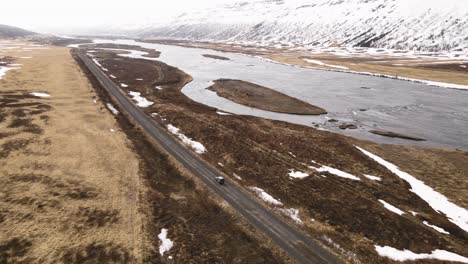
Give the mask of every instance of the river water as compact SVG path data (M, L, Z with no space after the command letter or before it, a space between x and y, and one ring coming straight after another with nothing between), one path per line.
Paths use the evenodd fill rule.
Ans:
M159 60L184 71L193 77L193 81L185 86L182 92L195 101L235 114L250 115L300 124L313 127L317 125L321 128L362 139L382 143L403 144L468 150L468 91L444 88L406 81L348 73L327 71L280 64L241 54L220 52L211 50L138 42L131 40L95 40L96 43L113 43L133 45L155 49L162 52ZM326 109L329 114L318 116L305 116L276 113L247 107L218 96L213 92L206 89L213 81L222 78L238 79L262 85ZM390 138L375 135L368 132L370 130L386 130L415 136L427 139L427 141L421 142ZM355 130L342 130L337 127L344 122L355 123L359 128ZM230 61L217 60L203 57L203 53L229 57ZM338 123L326 122L330 119L338 119Z

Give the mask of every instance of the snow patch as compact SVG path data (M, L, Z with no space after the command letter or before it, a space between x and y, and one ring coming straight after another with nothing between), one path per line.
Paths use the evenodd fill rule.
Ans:
M219 115L233 115L230 113L222 112L220 111L215 112Z
M303 224L303 223L299 216L299 210L297 209L292 208L286 209L280 208L282 209L278 209L282 214L291 218L292 220L298 224Z
M466 209L462 208L451 202L443 195L437 192L433 189L411 175L407 173L402 171L395 165L361 148L356 146L359 150L372 159L382 165L402 179L408 182L411 187L411 191L417 195L422 199L428 203L432 208L438 212L444 213L447 216L448 220L455 224L465 231L468 231L468 212Z
M167 229L163 228L162 230L161 228L161 232L158 236L158 237L160 240L159 252L161 256L163 256L165 252L169 251L173 246L173 242L169 239L167 237Z
M124 88L127 88L129 86L127 84L123 83L121 83L120 86Z
M182 133L181 134L180 129L170 124L168 124L167 127L170 132L175 135L186 145L187 145L195 151L196 153L201 154L205 153L206 152L206 148L200 143L189 138Z
M327 172L340 177L358 181L361 179L353 175L331 167L323 165L322 164L320 168L316 168L312 166L308 166L309 168L317 171L318 172Z
M348 70L349 68L343 66L327 64L321 61L317 60L308 59L304 59L304 61L309 62L307 63L315 64L317 65L330 67L339 69Z
M137 92L129 92L129 93L132 97L133 100L136 101L138 106L141 107L145 108L150 106L154 104L153 102L149 101L145 98L141 96L141 93Z
M116 76L112 75L110 75L111 78L116 79Z
M465 263L468 263L468 258L462 256L454 253L443 250L438 249L431 252L430 254L426 253L415 253L407 249L403 250L399 250L388 246L375 246L376 250L380 256L389 258L395 261L410 261L426 259L434 259L442 261L453 261Z
M427 221L423 221L423 224L430 227L439 232L445 234L451 234L442 228L434 225L429 224Z
M384 206L387 209L399 215L401 215L405 214L405 212L392 205L388 203L383 200L379 200L379 202L381 202Z
M289 177L294 178L302 179L310 176L309 174L302 172L298 171L294 171L292 168L288 174Z
M238 175L234 173L233 172L233 176L238 180L242 180L242 178Z
M50 97L50 95L46 93L34 92L29 94L32 95L36 97L46 98Z
M281 206L284 204L278 200L274 198L263 190L263 189L256 187L248 187L248 189L249 189L255 193L258 197L267 203L277 206Z
M0 66L0 79L2 79L2 77L6 75L6 73L10 70L15 69L17 68L9 67L4 67Z
M380 177L370 175L364 174L365 177L371 180L376 181L380 181L383 179Z
M109 110L115 115L118 115L119 113L119 112L111 103L107 103L106 105Z

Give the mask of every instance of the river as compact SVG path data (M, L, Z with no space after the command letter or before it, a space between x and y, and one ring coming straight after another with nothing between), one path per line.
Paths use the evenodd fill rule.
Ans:
M221 52L211 50L140 42L129 40L95 40L96 43L111 43L133 45L159 50L161 54L159 60L184 71L193 77L193 81L185 86L181 92L194 100L230 113L256 116L310 126L351 136L380 143L405 144L433 147L468 150L468 91L445 88L407 81L348 73L328 71L278 64L255 57L242 54ZM307 116L276 113L247 107L218 96L213 92L206 89L213 81L221 78L238 79L262 85L326 109L329 114L318 116ZM384 137L372 134L368 130L386 130L420 137L428 140L420 142ZM358 129L341 130L337 127L344 122L358 124ZM219 60L203 57L203 53L229 57L229 61ZM341 121L336 123L328 122L329 118Z

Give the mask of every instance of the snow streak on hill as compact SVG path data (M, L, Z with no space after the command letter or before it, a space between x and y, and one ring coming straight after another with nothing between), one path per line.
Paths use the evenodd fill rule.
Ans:
M468 53L468 1L464 0L275 0L255 0L241 2L181 15L169 23L159 26L148 24L135 30L130 34L142 37L167 38L229 42L267 46L309 47L318 46L326 46L369 47L429 51L444 51Z

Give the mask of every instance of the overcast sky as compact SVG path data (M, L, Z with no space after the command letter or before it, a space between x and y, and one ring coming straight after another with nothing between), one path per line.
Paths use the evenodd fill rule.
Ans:
M233 0L76 0L72 1L62 0L1 0L1 7L0 24L5 24L24 28L44 33L67 33L73 29L94 26L113 24L114 25L125 25L134 23L163 21L181 13L206 7L231 2Z

